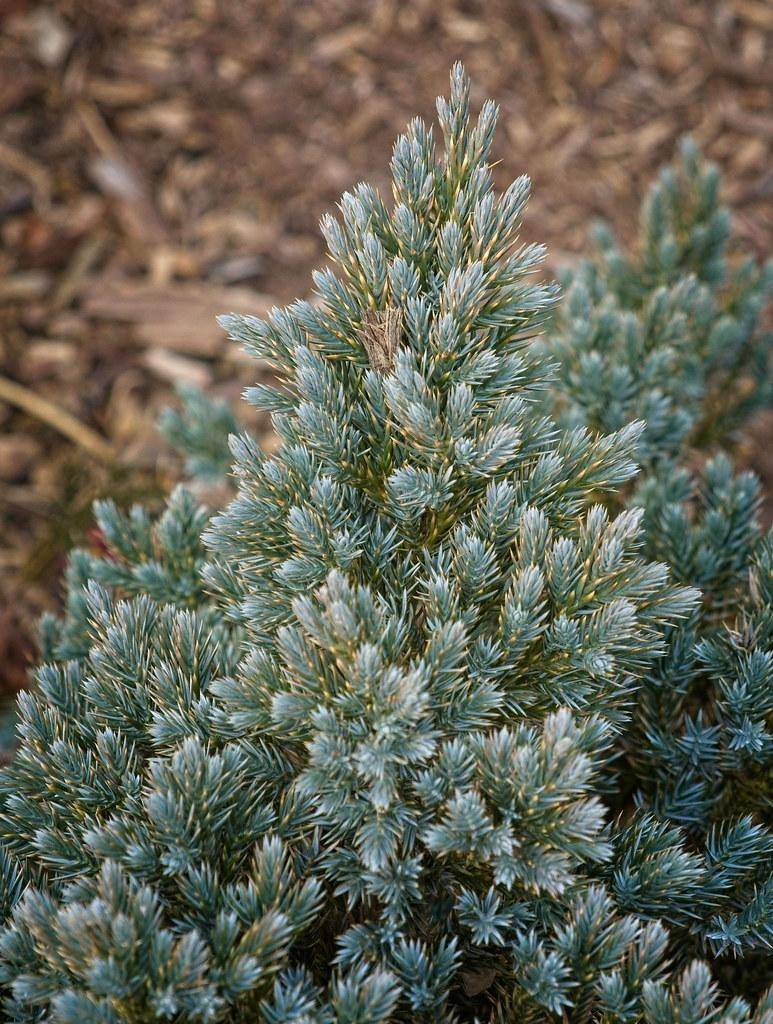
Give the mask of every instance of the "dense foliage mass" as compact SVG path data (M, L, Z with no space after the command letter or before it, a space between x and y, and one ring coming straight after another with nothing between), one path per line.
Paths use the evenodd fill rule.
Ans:
M773 534L762 535L759 524L760 487L751 473L734 474L729 458L716 451L696 474L701 453L723 444L754 410L772 404L771 335L759 327L773 286L773 266L728 258L729 215L720 203L717 169L704 163L688 139L677 164L663 171L643 204L639 245L632 256L624 256L608 230L599 228L600 255L564 276L566 295L542 344L547 355L557 360L558 380L546 397L558 420L568 428L580 423L601 432L636 417L646 422L638 455L644 467L634 489L621 489L614 504L643 508L644 554L669 565L672 580L699 587L702 600L689 617L666 633L666 653L641 680L631 718L622 735L623 762L618 762L618 785L658 822L678 827L703 861L704 879L681 926L689 929L678 944L712 952L723 975L722 957L733 956L736 985L743 991L773 973L769 952L773 936L773 855L768 831L773 795ZM748 842L759 867L744 881L724 876L724 839L736 828L735 841ZM734 907L718 911L711 889L734 890ZM672 929L679 921L665 914Z
M683 141L680 162L663 170L642 207L640 242L633 257L625 255L606 226L598 227L599 259L583 261L577 269L562 276L565 293L553 325L548 348L559 360L558 386L550 389L560 421L569 427L580 424L607 432L639 419L645 424L638 455L645 466L668 455L680 455L686 443L702 445L723 440L758 407L770 405L773 395L770 361L771 335L758 327L773 286L773 263L761 268L750 258L731 264L728 260L729 214L719 203L719 178L715 166L704 164L690 139Z
M414 1021L532 1021L771 1024L770 951L773 940L773 834L769 831L773 670L773 542L758 533L756 483L717 456L698 485L673 461L721 415L725 431L763 400L766 341L756 328L766 280L751 264L731 276L724 261L725 227L712 174L689 152L684 177L666 177L650 198L642 259L629 262L606 242L599 264L582 269L544 339L558 293L536 276L544 251L516 240L529 181L495 193L488 161L497 111L489 102L472 123L465 74L454 68L450 100L437 103L444 146L417 120L394 147L392 209L365 184L343 197L340 218L322 221L335 268L314 275L318 297L272 313L268 320L227 316L229 334L276 371L278 384L252 387L248 400L271 412L282 446L269 457L246 434L232 441L239 492L210 522L185 491L176 491L159 520L102 505L97 511L108 554L72 556L66 617L44 623L44 658L34 691L21 698L20 752L0 777L0 979L8 1021L113 1024L160 1020L332 1024ZM192 455L191 470L215 475L223 465L216 427L232 428L229 413L186 396L191 415L166 423ZM634 485L639 444L648 470Z

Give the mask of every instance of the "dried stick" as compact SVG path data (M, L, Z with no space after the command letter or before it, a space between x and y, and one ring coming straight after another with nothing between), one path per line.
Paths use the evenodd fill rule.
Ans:
M108 463L115 461L116 454L112 446L96 432L82 423L69 413L39 396L29 389L0 375L0 399L13 405L53 428L101 462Z

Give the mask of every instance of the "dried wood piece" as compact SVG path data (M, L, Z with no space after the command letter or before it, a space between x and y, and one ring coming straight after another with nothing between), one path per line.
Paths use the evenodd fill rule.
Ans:
M216 357L224 347L225 335L214 318L229 311L262 316L276 303L267 296L242 288L212 287L204 284L174 283L162 286L123 280L108 280L95 281L84 295L82 311L87 318L135 324L135 335L140 342L173 350L184 354L202 357Z
M0 480L7 482L14 482L24 479L35 462L41 454L41 445L36 439L26 434L16 433L0 436Z
M105 236L97 232L85 238L79 245L58 283L51 304L53 312L67 307L84 287L86 279L104 251L106 244Z
M0 142L0 164L27 181L31 186L37 205L44 210L50 206L52 186L50 173L44 165L30 156L15 149L4 142Z
M102 437L69 413L27 388L0 375L0 399L19 408L53 428L101 462L111 463L115 458L113 447Z
M101 115L95 104L82 100L76 108L84 129L99 152L89 163L90 176L103 194L113 201L117 217L127 235L137 241L153 246L163 242L167 235L166 229L152 201L149 188L140 170L128 160Z
M200 388L204 388L211 383L211 374L207 366L202 362L171 352L163 347L151 347L146 352L143 360L146 366L160 378L172 384L190 384Z
M17 273L0 280L0 301L13 302L24 302L42 297L49 289L51 285L51 275L44 271L38 271L30 270Z
M42 339L28 342L19 358L19 375L23 380L36 382L44 378L54 377L62 381L70 381L84 372L84 367L79 363L77 346L66 340Z

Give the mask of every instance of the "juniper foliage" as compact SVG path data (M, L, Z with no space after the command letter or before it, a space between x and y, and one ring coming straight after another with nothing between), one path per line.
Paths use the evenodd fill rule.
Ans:
M230 472L231 456L228 441L229 435L239 433L239 425L228 403L221 399L212 399L192 384L180 384L177 389L181 402L181 408L166 408L162 414L159 426L162 434L174 448L185 456L185 468L188 475L204 482L219 481Z
M317 300L273 311L269 318L225 317L228 333L275 369L279 383L251 388L248 400L271 413L282 446L268 456L246 434L232 441L239 492L211 521L182 490L155 524L139 511L99 510L108 556L75 555L64 623L48 623L37 689L21 699L20 754L0 778L1 974L6 1019L17 1022L261 1021L265 1024L375 1024L400 1021L773 1022L773 993L723 995L694 950L713 955L704 908L758 952L770 946L770 907L762 880L772 838L753 815L719 824L702 846L658 811L661 778L653 769L648 809L612 812L625 797L614 771L677 637L704 615L691 568L673 581L664 563L644 556L656 502L611 514L604 506L633 476L641 423L598 434L584 425L560 430L544 410L550 367L537 340L557 297L536 275L544 250L516 239L529 181L495 193L488 161L497 112L491 102L471 121L467 78L455 67L450 99L437 102L443 144L418 120L394 146L392 209L370 187L360 184L322 224L335 268L315 274ZM760 583L754 599L762 616L771 593ZM706 647L703 657L723 663L733 652Z
M691 936L717 955L767 948L773 936L770 834L760 830L773 808L773 619L773 534L762 535L759 525L759 485L751 473L734 474L726 454L713 454L699 474L680 463L701 461L701 450L727 440L754 408L771 403L771 337L760 324L772 281L771 269L732 253L729 212L719 203L719 176L687 140L677 165L664 171L643 205L641 239L634 257L623 256L608 231L600 231L600 256L567 277L568 295L546 338L546 350L559 361L558 383L548 398L563 423L603 429L637 414L647 420L641 452L645 470L632 494L622 490L615 502L644 508L645 555L668 563L673 579L700 587L703 599L689 618L667 634L667 652L643 679L624 739L625 770L638 805L659 821L689 833L703 861L708 886L736 892L730 905L718 912L712 897L692 909ZM733 864L745 861L751 869L744 882L733 876Z
M625 255L607 226L596 230L598 256L561 276L566 293L551 330L547 348L559 363L558 387L550 391L560 420L569 426L586 425L600 431L612 431L635 419L646 422L638 457L648 466L665 455L678 456L684 443L720 443L758 407L770 405L773 394L773 368L770 358L772 336L759 325L773 286L773 262L761 267L751 258L735 261L730 246L730 216L720 201L720 178L716 167L703 161L692 140L686 139L677 165L664 169L642 205L639 243L632 257Z

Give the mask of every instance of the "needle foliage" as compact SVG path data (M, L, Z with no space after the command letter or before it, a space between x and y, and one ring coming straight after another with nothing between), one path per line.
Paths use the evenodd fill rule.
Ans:
M756 528L756 484L717 458L697 489L685 471L663 471L701 419L708 384L655 401L646 360L620 361L633 398L601 420L573 368L575 322L555 312L559 292L539 275L544 249L517 239L530 184L524 176L498 194L488 165L497 112L490 102L472 119L467 78L456 66L449 99L437 101L441 138L416 119L393 148L391 204L359 184L322 223L332 265L314 276L316 296L260 318L227 315L222 323L233 339L274 370L277 382L250 388L247 401L271 413L281 446L268 455L246 434L231 439L237 494L212 518L179 489L159 518L102 504L97 515L108 553L72 555L65 617L46 621L36 687L20 698L20 751L0 776L0 971L4 1018L17 1024L147 1024L152 1021L282 1024L380 1024L384 1022L506 1022L772 1024L773 990L768 990L773 918L769 813L773 546ZM691 326L679 342L689 364L704 367L706 336L691 318L705 315L718 330L712 290L726 280L712 246L723 244L723 217L682 210L683 194L665 178L649 249L638 265L607 248L590 297L646 348L656 303ZM223 463L217 428L233 429L229 413L187 394L189 415L168 418L167 429L189 450L191 471L216 476ZM739 305L737 360L747 367L758 337ZM603 388L622 335L613 324L596 379ZM666 243L674 224L695 215L714 227L679 233L676 254ZM649 466L632 498L640 452Z

